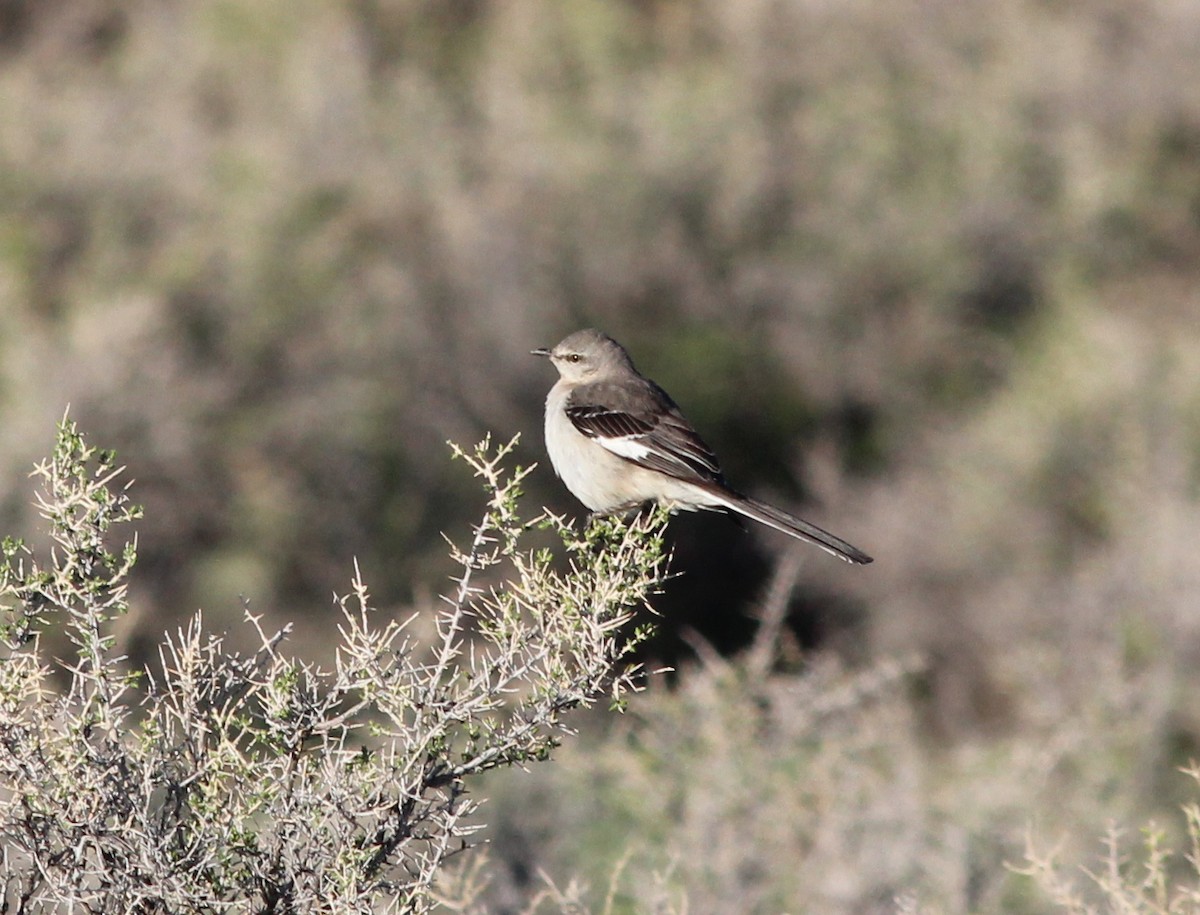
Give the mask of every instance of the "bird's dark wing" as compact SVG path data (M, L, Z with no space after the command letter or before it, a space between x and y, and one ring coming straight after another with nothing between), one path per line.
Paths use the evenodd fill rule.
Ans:
M568 399L565 411L577 430L614 454L635 464L688 482L725 485L716 457L666 393L651 382L639 378L637 383L601 382L577 387Z

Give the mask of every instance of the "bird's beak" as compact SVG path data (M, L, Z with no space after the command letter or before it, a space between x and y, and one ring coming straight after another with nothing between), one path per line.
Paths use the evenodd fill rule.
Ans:
M550 349L542 347L530 351L532 355L534 355L546 357L550 357L552 353Z

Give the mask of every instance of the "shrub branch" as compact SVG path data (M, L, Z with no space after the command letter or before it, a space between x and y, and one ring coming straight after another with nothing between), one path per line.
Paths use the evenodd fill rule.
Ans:
M426 912L433 906L431 888L448 859L468 848L477 829L469 780L490 769L545 760L570 729L565 715L606 695L616 704L639 683L628 653L649 631L631 621L665 576L664 515L595 522L582 532L552 514L525 523L519 515L520 486L530 469L505 470L514 443L453 450L483 482L488 505L466 548L450 547L460 571L437 616L434 644L423 646L413 634L415 618L386 619L377 614L356 564L349 594L336 600L338 648L329 670L284 652L290 627L271 633L247 610L246 619L260 646L248 656L233 652L195 616L160 645L161 674L143 680L116 649L110 623L128 610L127 581L137 556L134 540L112 553L107 546L113 526L138 518L112 454L87 446L73 422L63 419L53 456L34 471L42 485L36 502L54 543L44 564L20 541L5 539L0 567L0 746L0 845L3 855L2 912L45 912L57 906L84 912ZM38 636L50 626L64 627L75 652L62 663L47 660ZM554 533L568 560L526 542ZM60 692L50 682L57 666L69 685Z

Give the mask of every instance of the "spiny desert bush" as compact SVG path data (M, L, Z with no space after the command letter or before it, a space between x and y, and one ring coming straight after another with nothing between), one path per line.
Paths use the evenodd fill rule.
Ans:
M542 915L567 898L582 912L641 913L685 910L689 915L884 912L889 907L871 908L903 892L920 888L925 877L917 849L933 864L935 852L920 805L922 763L904 687L917 660L884 662L854 673L827 659L794 676L754 671L751 658L718 660L714 653L704 667L685 669L672 689L652 687L605 740L590 734L563 752L563 763L540 784L495 786L496 821L507 829L496 836L496 855L506 848L526 853L526 873L545 874L555 883L547 889L539 878L517 887Z
M1053 849L1047 849L1043 843L1030 839L1025 864L1019 871L1032 877L1062 912L1072 915L1192 915L1200 911L1200 794L1183 805L1185 848L1177 848L1162 827L1150 824L1143 829L1140 849L1131 849L1120 828L1112 824L1105 839L1100 868L1083 868L1074 872L1059 860ZM1200 766L1194 763L1181 771L1200 787Z
M366 586L356 571L350 594L336 601L339 647L330 670L285 653L288 628L270 634L247 612L260 646L250 655L233 652L196 617L160 646L161 670L154 675L130 669L109 630L128 607L128 578L136 559L136 540L112 549L114 529L138 518L112 454L87 445L73 422L62 421L53 455L35 469L42 485L36 502L54 543L48 557L39 558L21 541L5 539L0 567L0 620L5 647L0 662L0 912L425 912L434 905L432 887L447 861L470 845L477 804L467 792L473 778L488 770L544 760L569 728L563 714L609 695L616 704L638 681L627 654L647 631L630 620L665 575L661 514L625 522L597 521L583 535L551 515L526 524L516 513L524 471L501 468L513 445L456 450L487 487L488 507L468 546L451 548L462 574L438 615L434 644L417 644L408 620L381 620L372 610ZM569 557L564 565L548 548L527 549L525 536L536 527L557 532ZM61 625L73 645L66 660L50 657L40 635Z

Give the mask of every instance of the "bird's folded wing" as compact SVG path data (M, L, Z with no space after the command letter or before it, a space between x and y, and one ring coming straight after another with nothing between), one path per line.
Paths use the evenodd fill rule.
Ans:
M656 387L643 389L611 384L596 384L576 389L564 410L577 430L614 454L640 466L666 474L674 478L697 483L723 483L723 478L715 456L666 394Z

